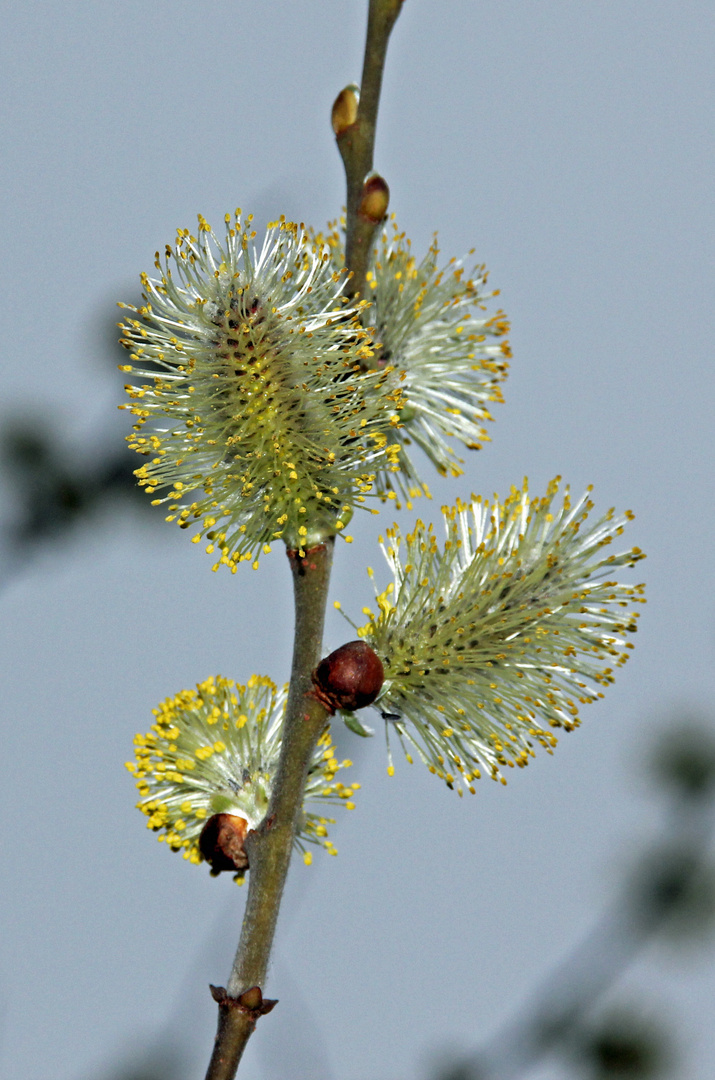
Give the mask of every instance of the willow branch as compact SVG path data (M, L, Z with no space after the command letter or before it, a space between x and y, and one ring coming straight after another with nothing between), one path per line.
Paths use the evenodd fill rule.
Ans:
M293 660L281 752L271 800L266 817L257 830L248 834L246 845L250 865L248 894L240 939L227 989L211 988L219 1007L219 1020L215 1045L205 1080L233 1080L241 1056L258 1018L274 1005L262 997L280 904L289 867L295 835L299 827L307 772L317 741L326 726L328 710L311 695L311 674L320 660L324 620L334 543L332 538L300 555L294 551L287 552L293 574L296 618Z
M353 122L339 125L334 122L338 145L345 167L347 186L346 243L346 267L353 272L345 290L351 297L358 293L364 295L371 243L375 232L385 215L389 194L385 181L380 177L368 179L373 163L377 118L383 72L389 37L402 6L402 0L370 0L363 70L356 116Z
M245 839L250 868L248 893L241 934L227 989L211 987L219 1008L218 1030L206 1080L233 1080L245 1046L259 1017L274 1006L262 994L283 891L302 808L304 790L310 759L329 715L327 708L312 695L311 674L320 660L325 610L334 543L332 539L307 551L304 557L289 551L294 583L296 622L293 661L280 758L268 812L262 824ZM389 36L403 0L370 0L361 91L356 113L352 116L348 90L348 115L335 130L347 175L346 267L352 272L348 284L349 294L364 293L370 246L375 230L385 216L389 194L383 178L368 175L372 169L379 97Z

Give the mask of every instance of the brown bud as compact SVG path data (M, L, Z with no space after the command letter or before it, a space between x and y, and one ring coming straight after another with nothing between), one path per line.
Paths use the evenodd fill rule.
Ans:
M386 215L389 203L389 188L385 180L378 174L374 172L368 175L364 181L362 193L358 209L359 215L371 223L380 224Z
M359 98L359 88L354 84L350 84L340 91L332 107L331 122L336 137L342 135L355 121L357 117Z
M202 856L210 865L214 873L225 871L241 871L248 868L248 858L244 847L244 843L248 830L248 822L240 816L226 813L218 813L209 818L199 835L199 848Z
M333 713L339 709L352 710L362 708L374 702L380 692L384 679L384 669L379 657L364 641L356 640L343 645L321 661L312 675L316 696Z

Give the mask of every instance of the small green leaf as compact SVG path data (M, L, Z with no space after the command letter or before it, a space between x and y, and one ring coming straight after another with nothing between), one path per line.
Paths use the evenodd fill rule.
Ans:
M354 713L346 711L341 711L341 715L346 727L354 733L362 737L370 737L374 735L374 730L361 724L357 717Z

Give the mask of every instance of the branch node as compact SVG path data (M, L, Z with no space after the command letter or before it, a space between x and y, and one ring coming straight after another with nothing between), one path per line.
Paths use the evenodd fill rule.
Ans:
M237 997L230 996L224 987L217 987L210 983L209 988L212 996L221 1009L226 1011L235 1010L249 1016L254 1022L261 1016L271 1012L277 1003L278 999L264 999L260 986L252 986Z

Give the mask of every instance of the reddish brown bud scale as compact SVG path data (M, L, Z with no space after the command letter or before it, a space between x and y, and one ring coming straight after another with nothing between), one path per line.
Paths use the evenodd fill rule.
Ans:
M316 695L323 704L333 713L339 709L350 710L359 709L374 703L381 689L384 679L384 670L381 660L370 646L363 641L356 640L343 645L321 661L312 675Z
M225 871L233 872L246 870L249 865L244 843L248 830L248 822L240 816L226 813L214 814L208 819L199 836L199 850L205 861L209 863L214 873Z

